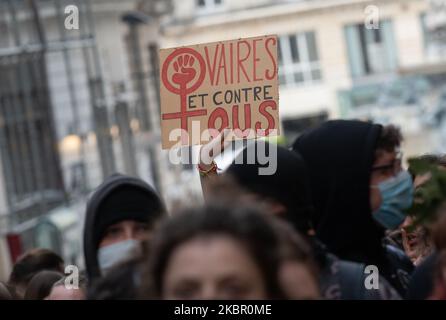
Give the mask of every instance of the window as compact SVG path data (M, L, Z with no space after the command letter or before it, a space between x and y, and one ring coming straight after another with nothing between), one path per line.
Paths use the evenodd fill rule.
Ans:
M211 10L215 9L222 5L222 1L224 0L197 0L197 4L198 8L202 9Z
M427 15L424 12L420 17L421 21L421 25L423 36L424 47L425 53L428 59L433 60L440 60L443 58L446 51L446 46L443 40L444 35L442 35L444 28L442 25L439 29L436 25L430 25L432 20L430 20L432 16L431 14Z
M351 73L352 77L360 77L375 74L390 72L396 69L397 65L397 57L392 25L391 21L387 20L381 22L378 29L367 29L363 23L352 25L345 27L345 34L346 40Z
M305 131L318 126L324 122L328 120L328 113L324 111L318 114L314 114L302 117L289 119L284 119L282 122L283 128L287 142L292 143Z
M279 61L279 80L281 85L296 85L310 83L321 80L321 71L317 49L316 41L314 32L306 32L297 34L285 35L279 37L279 45L278 49Z

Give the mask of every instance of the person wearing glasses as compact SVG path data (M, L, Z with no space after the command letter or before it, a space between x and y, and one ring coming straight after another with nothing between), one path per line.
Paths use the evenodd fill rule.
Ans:
M327 246L328 250L340 258L377 267L379 277L385 277L401 296L405 295L413 268L413 264L403 251L398 248L383 243L385 231L397 229L405 220L404 210L411 206L413 199L413 184L411 175L402 167L402 154L400 148L402 137L400 130L392 125L384 126L367 122L352 120L332 120L301 134L292 145L293 149L301 154L307 164L315 208L312 220L318 238Z

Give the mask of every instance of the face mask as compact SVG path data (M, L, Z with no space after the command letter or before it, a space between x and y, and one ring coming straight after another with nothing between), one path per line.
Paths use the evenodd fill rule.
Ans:
M98 261L100 270L103 275L112 267L130 258L136 254L141 249L140 245L140 241L133 239L128 240L119 242L114 244L108 245L103 247L98 250Z
M395 229L404 222L405 217L403 210L407 209L412 205L413 197L413 186L412 179L408 171L401 171L396 177L383 181L376 186L380 191L382 203L379 209L375 212L373 214L374 219L387 229Z

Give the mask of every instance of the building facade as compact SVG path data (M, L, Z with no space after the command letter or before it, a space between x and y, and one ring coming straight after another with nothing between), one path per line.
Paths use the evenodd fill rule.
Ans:
M2 262L0 266L0 276L3 280L14 260L24 251L33 247L49 247L62 255L70 262L77 263L81 256L82 223L87 195L108 176L117 172L139 176L153 184L149 155L145 149L138 149L134 142L136 136L140 134L141 107L132 85L125 38L129 27L121 20L124 13L137 8L138 1L94 0L55 1L41 0L26 1L0 0L0 9L0 119L0 254ZM78 28L67 27L66 22L73 13L78 22ZM47 230L55 230L53 234ZM62 249L71 246L69 250Z

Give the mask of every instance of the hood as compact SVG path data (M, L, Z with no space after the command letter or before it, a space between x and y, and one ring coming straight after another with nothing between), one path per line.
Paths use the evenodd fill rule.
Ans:
M285 219L289 221L296 229L306 235L309 228L310 213L313 209L311 198L310 189L305 162L299 154L280 146L263 141L250 142L237 156L225 172L230 175L239 183L242 188L259 195L266 199L274 200L282 205L286 208ZM259 168L276 167L276 170L271 174L259 174ZM267 158L276 164L269 163L265 163ZM275 151L271 148L276 148L277 152L277 157L275 157ZM270 151L266 154L264 150ZM265 154L269 155L266 157L262 156Z
M119 174L115 174L106 179L92 194L87 203L84 228L84 254L87 276L90 281L100 276L100 271L98 263L98 246L106 227L124 220L137 220L151 222L161 217L165 211L164 205L160 197L152 187L140 179ZM142 205L135 206L128 198L133 196L133 192L137 200L143 203L144 211L136 209ZM118 207L118 210L112 210L112 206ZM127 199L119 200L128 194Z
M366 122L347 120L336 120L327 122L301 135L293 144L293 149L300 153L304 159L309 170L309 175L315 210L312 220L318 238L327 246L328 250L343 259L364 262L373 262L380 258L382 254L381 240L384 235L384 230L373 219L370 204L370 173L374 161L375 147L383 126Z

